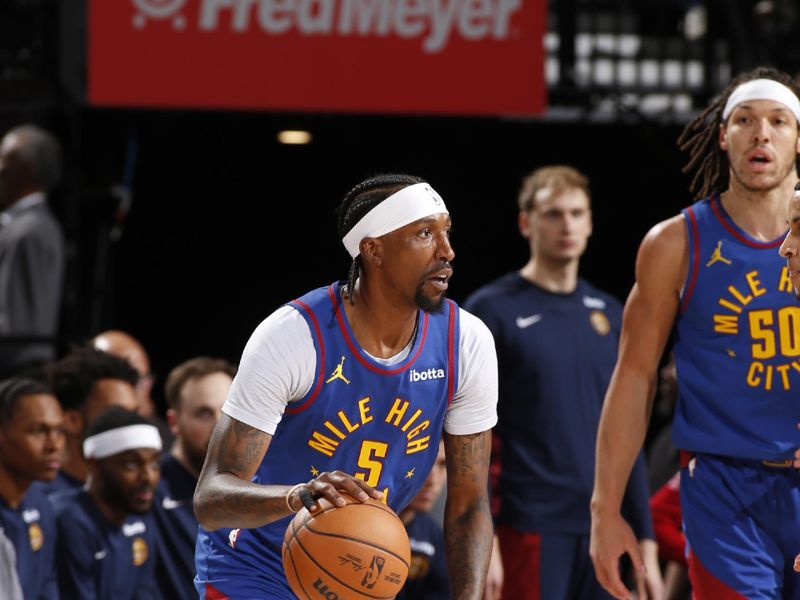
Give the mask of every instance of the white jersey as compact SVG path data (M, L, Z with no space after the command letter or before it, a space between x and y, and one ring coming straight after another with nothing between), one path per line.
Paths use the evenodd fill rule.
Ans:
M310 389L315 379L316 352L309 327L299 312L288 304L279 308L258 325L245 346L238 370L222 410L231 417L269 434L273 435L287 406L301 399ZM460 307L459 361L457 388L445 415L444 430L453 435L468 435L491 429L497 422L498 375L496 353L492 334L482 321ZM404 361L414 340L404 350L389 359L375 359L387 366Z

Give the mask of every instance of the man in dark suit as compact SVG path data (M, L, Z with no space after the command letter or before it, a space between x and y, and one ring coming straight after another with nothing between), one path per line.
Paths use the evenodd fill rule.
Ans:
M35 125L22 125L11 130L0 140L0 376L6 376L30 369L55 357L56 349L54 341L57 332L59 311L61 303L64 267L64 244L61 226L48 207L47 194L59 183L61 166L60 145L53 135Z

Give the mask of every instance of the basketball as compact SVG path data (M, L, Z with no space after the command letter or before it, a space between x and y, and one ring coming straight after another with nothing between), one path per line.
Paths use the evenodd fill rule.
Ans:
M377 500L369 499L363 503L342 493L347 503L344 507L336 507L323 498L318 500L320 507L313 515L305 507L297 512L287 528L284 538L282 557L284 570L291 589L300 599L353 600L391 600L402 588L407 578L410 561L410 546L405 527L393 510Z

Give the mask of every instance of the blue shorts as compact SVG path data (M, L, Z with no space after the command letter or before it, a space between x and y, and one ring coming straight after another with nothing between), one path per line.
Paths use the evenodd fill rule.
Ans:
M704 454L699 454L681 472L681 507L686 537L694 567L692 584L697 598L720 598L718 590L727 589L731 592L726 598L744 597L750 600L800 599L800 574L793 572L793 561L800 552L800 474L796 468L778 468L764 465L761 461L736 459Z

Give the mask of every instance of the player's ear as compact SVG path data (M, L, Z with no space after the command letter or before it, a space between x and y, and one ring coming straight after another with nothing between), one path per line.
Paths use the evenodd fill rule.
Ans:
M382 241L378 238L366 238L361 241L360 247L362 262L367 262L379 266L382 264L384 247Z
M721 125L719 133L719 143L720 147L723 151L727 151L728 149L727 133L727 129L725 125ZM800 141L799 146L800 148Z
M530 238L529 212L520 210L518 214L518 226L521 236L526 239Z

